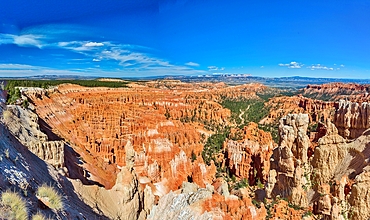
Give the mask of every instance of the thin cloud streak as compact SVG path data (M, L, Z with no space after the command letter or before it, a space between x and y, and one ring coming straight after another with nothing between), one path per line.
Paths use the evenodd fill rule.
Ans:
M57 43L58 47L76 52L92 58L93 62L113 61L117 61L117 65L121 67L124 72L124 70L151 71L158 70L162 71L166 70L175 72L183 71L184 75L193 72L194 74L199 72L189 66L194 67L200 64L192 62L187 63L188 66L180 66L171 64L170 62L154 57L149 54L141 52L135 51L136 47L141 49L146 48L136 45L130 45L126 44L122 45L109 42L97 42L75 41L69 42L61 42Z
M43 45L41 40L43 37L44 36L30 34L22 35L4 34L0 34L0 45L3 44L13 44L22 47L35 47L42 48Z
M193 62L189 62L185 63L185 65L195 67L199 67L200 65L200 64Z
M306 68L310 68L312 70L327 70L331 71L335 69L334 68L321 65L322 64L316 64L314 65L309 66ZM340 68L337 68L338 71Z
M226 68L222 67L222 68L215 66L208 66L209 71L222 71Z
M197 74L197 75L207 73L201 70L196 70L189 68L185 67L177 66L171 69L164 67L151 67L144 69L125 69L103 70L100 68L87 68L79 69L61 70L45 67L39 66L35 66L20 64L0 64L0 77L10 77L8 76L17 77L29 76L48 75L80 75L93 76L100 77L98 76L117 77L132 77L151 76L168 75Z
M294 61L291 62L286 64L280 63L281 64L277 64L282 67L287 67L291 69L299 69L305 65Z

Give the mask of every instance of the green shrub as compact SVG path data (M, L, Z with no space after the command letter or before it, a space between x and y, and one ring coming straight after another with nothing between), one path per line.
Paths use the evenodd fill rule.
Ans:
M191 156L191 161L194 162L197 158L196 153L195 155L194 151L192 151Z
M28 100L24 99L26 100L23 100L22 105L23 108L28 108L29 104Z
M239 189L244 188L249 186L248 180L245 178L242 179L234 185L235 190L236 189Z
M259 189L263 189L264 187L264 185L260 180L259 178L256 184Z
M315 132L317 130L318 124L319 123L313 123L309 125L307 130L310 132Z
M207 165L210 165L212 160L213 162L214 160L216 167L220 167L221 165L216 162L216 157L222 149L223 144L225 140L229 135L230 132L228 127L226 129L210 136L207 140L206 144L204 146L202 153L202 157L204 161Z
M28 217L26 203L18 194L14 192L7 191L2 194L1 199L2 206L5 207L5 213L0 213L7 219L24 220L28 219Z
M19 88L18 88L13 87L8 89L7 104L14 104L17 100L21 98L21 93Z
M236 123L239 128L243 128L245 126L250 122L254 122L257 123L262 119L268 115L269 111L269 110L264 104L264 100L256 99L246 99L248 100L241 99L237 99L235 100L226 98L222 100L221 105L225 108L229 109L231 112L231 119Z
M63 203L62 198L54 188L44 184L40 187L39 187L36 193L36 195L40 200L44 202L44 204L48 206L49 208L57 210L62 210L63 208Z
M313 213L309 210L305 212L302 216L303 217L308 217L313 215Z

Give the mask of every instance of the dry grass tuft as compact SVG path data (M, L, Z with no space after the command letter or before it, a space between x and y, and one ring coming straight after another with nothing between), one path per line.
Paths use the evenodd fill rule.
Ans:
M1 197L1 201L2 211L5 211L1 213L7 219L24 220L28 219L28 217L26 203L17 193L9 191L7 191L3 193Z
M58 194L58 192L52 187L45 184L42 185L42 186L38 188L36 195L41 201L51 209L60 210L64 209L63 208L63 205L62 196Z
M12 113L8 110L4 110L6 111L3 111L3 119L5 123L8 123L10 121Z
M32 216L32 220L46 220L46 218L40 213L38 213Z

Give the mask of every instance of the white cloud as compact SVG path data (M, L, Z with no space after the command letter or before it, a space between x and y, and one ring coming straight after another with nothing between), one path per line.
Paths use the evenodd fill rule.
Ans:
M264 66L260 66L260 68L264 68Z
M97 42L79 41L71 41L69 42L59 42L55 45L58 47L71 50L78 51L85 51L100 50L101 47L106 46L111 44L108 42L100 43L102 42Z
M58 47L76 52L92 59L93 62L101 62L100 66L103 67L106 61L112 62L116 61L117 67L120 71L145 71L155 73L159 75L163 75L167 72L170 74L176 74L181 72L183 74L199 73L198 70L191 68L200 64L192 62L187 62L184 66L171 64L170 62L156 57L151 54L142 51L152 51L152 49L137 45L121 44L116 44L109 42L102 42L102 43L82 41L72 41L70 42L60 42L54 45Z
M100 42L90 42L86 43L82 46L89 47L99 47L104 46L104 44Z
M309 68L312 70L327 70L331 71L335 69L334 68L321 65L322 64L315 64L317 65L313 65L306 67Z
M15 36L14 39L14 43L18 45L19 46L33 46L41 48L42 47L42 43L37 39L41 38L40 36L30 35L23 35L19 36Z
M282 67L287 67L293 69L299 69L303 66L305 65L294 61L291 62L287 64L282 64L284 63L277 64Z
M21 47L28 47L32 46L40 48L44 45L43 44L40 40L44 37L43 36L30 34L22 35L2 34L0 34L0 44L13 44L17 45Z
M99 57L103 60L114 60L118 61L120 65L126 68L137 68L160 67L175 67L167 61L162 60L154 57L152 57L147 54L142 53L138 52L134 52L129 50L123 49L117 47L113 47L109 49L111 50L104 50L95 54L94 55Z
M200 66L200 64L193 62L189 62L185 63L185 65L190 66L196 67Z
M216 66L208 66L209 71L222 71L226 69L224 67L220 68Z
M345 65L341 64L340 67L345 67Z
M118 44L107 41L101 41L92 39L80 41L65 41L66 37L74 37L71 35L85 36L78 27L73 29L72 34L64 27L60 28L56 27L49 27L39 26L41 27L28 29L18 35L8 34L0 34L0 45L5 44L13 44L22 47L36 47L46 49L58 49L71 51L80 54L84 59L78 64L85 65L84 71L90 65L96 67L97 61L102 69L111 69L108 72L118 71L118 73L136 71L141 71L141 74L146 74L146 72L159 75L168 74L195 74L204 73L204 70L195 70L194 68L200 66L197 62L188 62L182 65L175 65L164 59L159 58L153 55L154 49L138 45L122 44ZM23 70L29 74L36 69L45 69L31 66L11 64L0 64L0 68L2 74L11 71L19 71ZM67 63L74 59L67 59L66 62ZM218 68L218 70L223 70L223 68ZM100 70L95 68L94 71ZM110 66L104 66L108 64ZM43 74L41 70L40 74Z

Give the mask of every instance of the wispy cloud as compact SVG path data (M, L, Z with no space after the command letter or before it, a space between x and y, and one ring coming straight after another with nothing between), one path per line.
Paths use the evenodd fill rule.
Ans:
M24 65L24 67L8 68L0 68L0 77L22 77L27 76L50 75L80 75L102 77L100 76L113 77L137 77L148 76L171 75L203 75L207 72L200 70L195 70L190 68L182 67L164 68L166 67L151 67L144 69L110 69L108 70L100 68L100 65L94 65L94 67L88 68L65 69L65 70L51 68L47 67L33 66ZM12 65L14 66L23 64L2 64L5 65Z
M108 46L111 44L108 42L98 42L80 41L72 41L68 42L58 42L57 44L53 44L50 46L55 45L60 48L67 49L77 51L85 51L96 50L100 50L104 45Z
M12 64L6 63L8 64L0 64L0 70L19 70L36 69L40 69L40 67L30 65L20 64Z
M281 64L277 64L282 67L287 67L293 69L299 69L303 67L305 65L294 61L291 62L286 64L280 63Z
M43 44L41 40L43 37L44 36L29 34L21 35L5 34L0 34L0 44L12 44L17 45L21 47L36 47L40 48L44 45Z
M59 42L57 45L58 47L76 52L92 58L94 62L112 61L116 61L118 66L126 70L130 69L143 70L148 70L153 71L154 69L161 70L168 69L168 70L189 72L195 69L191 68L191 67L195 67L196 63L191 62L192 66L190 67L186 66L180 66L172 64L168 61L158 58L154 56L149 53L141 52L147 48L136 45L120 44L115 44L111 42L97 42L75 41L69 42Z
M195 67L199 67L200 65L200 64L193 62L189 62L185 63L185 65Z
M74 70L60 70L47 67L39 66L28 65L24 64L19 64L8 63L4 64L0 64L0 76L4 76L7 77L11 76L13 77L26 76L47 75L80 75L85 73L80 71Z
M66 64L72 63L73 68L80 64L79 68L89 71L88 68L93 68L94 72L100 72L105 71L113 74L123 74L127 73L131 75L139 72L143 75L147 74L151 75L155 74L159 75L168 74L201 74L207 71L195 69L201 65L194 62L188 62L182 65L173 64L168 60L155 56L156 50L145 46L119 43L108 41L98 41L99 37L95 38L91 38L91 34L86 30L79 31L80 28L66 26L50 25L46 26L34 27L23 30L20 35L8 34L0 34L0 45L5 44L13 44L22 47L36 47L47 51L52 49L54 54L57 49L59 54L68 54L60 58L64 60ZM1 71L11 71L22 70L27 71L35 69L45 70L42 68L28 66L18 67L13 64L7 64L11 66L7 69L0 67ZM75 52L77 56L71 55L65 51ZM81 63L76 63L74 59L81 59ZM86 39L84 40L73 40L75 39ZM223 70L218 67L217 70ZM67 31L71 28L71 32Z
M306 68L310 68L312 70L330 70L330 71L334 70L334 68L325 66L320 64L316 64L314 65L309 66ZM339 68L336 69L339 70Z
M221 67L213 66L208 66L209 71L222 71L226 68L223 67L219 68Z

